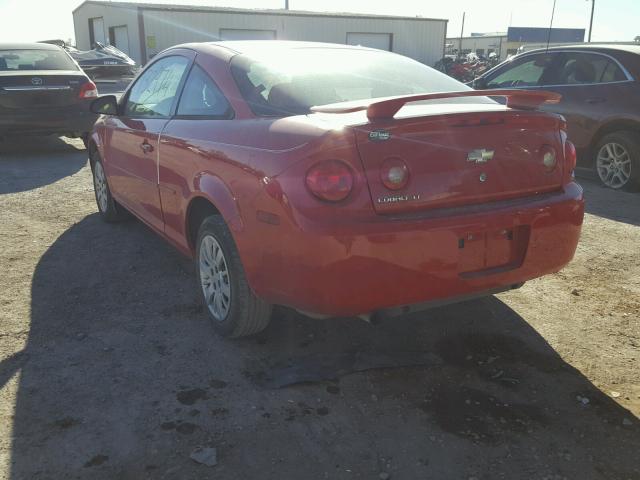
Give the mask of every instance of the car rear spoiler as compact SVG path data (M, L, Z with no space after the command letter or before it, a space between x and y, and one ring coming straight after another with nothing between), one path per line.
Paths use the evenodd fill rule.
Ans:
M556 93L543 91L513 90L498 89L479 91L475 90L401 96L333 104L312 107L310 111L320 113L350 113L366 110L369 120L376 120L391 119L405 104L420 101L453 98L478 97L505 97L507 107L515 109L528 110L534 110L544 104L556 104L560 102L562 96Z

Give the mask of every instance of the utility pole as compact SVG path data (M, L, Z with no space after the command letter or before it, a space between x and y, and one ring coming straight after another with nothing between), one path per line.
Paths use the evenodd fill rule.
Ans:
M289 0L285 0L285 10L289 10Z
M592 2L591 18L590 23L589 34L588 38L588 42L591 43L592 39L593 23L594 19L595 5L595 0L591 0Z
M459 41L458 58L461 58L462 54L462 46L464 30L465 20L466 16L466 12L463 12L463 15L461 32Z

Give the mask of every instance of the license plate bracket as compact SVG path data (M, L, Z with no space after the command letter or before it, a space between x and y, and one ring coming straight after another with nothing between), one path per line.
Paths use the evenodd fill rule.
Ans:
M459 258L458 263L458 270L461 276L469 276L489 274L497 270L502 271L517 268L521 265L528 246L530 228L526 226L516 226L507 228L492 229L480 231L471 231L466 233L458 239Z

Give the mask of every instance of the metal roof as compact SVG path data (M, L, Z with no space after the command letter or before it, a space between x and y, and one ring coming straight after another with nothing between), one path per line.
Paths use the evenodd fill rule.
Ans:
M428 18L417 16L400 16L369 14L338 12L324 12L278 9L246 9L231 7L217 7L175 4L140 3L136 2L115 1L86 0L73 10L73 14L87 4L109 7L124 8L136 10L139 8L143 10L170 11L188 11L208 13L234 13L268 15L297 16L335 18L355 18L368 19L391 20L432 21L444 22L447 23L447 19Z
M480 40L495 39L502 38L506 39L508 35L504 34L497 34L495 35L471 36L459 37L447 37L447 40L456 40L456 41L461 39L464 40Z

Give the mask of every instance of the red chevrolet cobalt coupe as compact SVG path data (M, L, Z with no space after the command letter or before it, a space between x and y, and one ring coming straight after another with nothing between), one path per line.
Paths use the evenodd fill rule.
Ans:
M90 139L90 151L97 204L104 220L116 221L129 211L194 260L200 292L217 332L232 337L254 334L268 325L272 305L286 305L313 317L394 315L512 289L533 278L558 271L572 259L580 234L584 207L582 190L574 181L575 149L567 139L565 121L558 115L536 111L537 106L560 99L554 93L501 90L477 92L413 60L390 53L358 47L312 43L261 41L188 44L171 48L156 56L118 101L109 95L93 102L93 111L102 114ZM506 97L505 105L486 97Z

